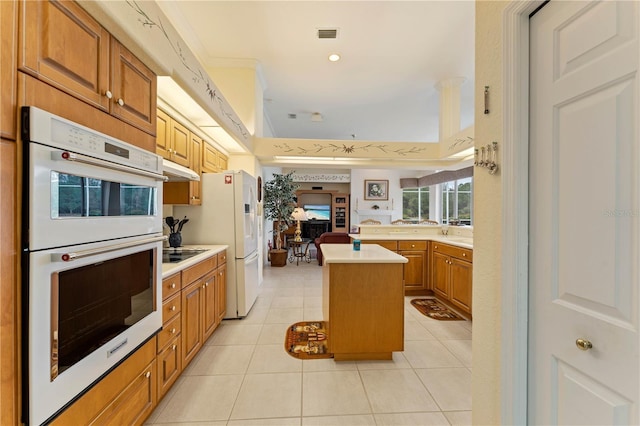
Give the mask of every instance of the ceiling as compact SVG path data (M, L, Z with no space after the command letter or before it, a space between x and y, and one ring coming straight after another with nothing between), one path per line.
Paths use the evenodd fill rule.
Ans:
M473 124L475 1L451 1L158 1L159 5L205 68L242 64L255 67L264 85L265 137L423 143L439 141L439 93L434 86L440 81L457 77L466 78L460 89L461 129ZM337 29L336 39L319 39L318 29ZM329 62L328 55L337 52L342 58L336 62ZM312 121L312 113L320 113L323 121Z

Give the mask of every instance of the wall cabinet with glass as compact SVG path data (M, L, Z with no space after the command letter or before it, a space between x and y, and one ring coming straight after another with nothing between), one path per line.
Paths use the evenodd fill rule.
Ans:
M332 232L343 232L348 233L350 221L349 220L349 194L333 194L331 207L332 211Z

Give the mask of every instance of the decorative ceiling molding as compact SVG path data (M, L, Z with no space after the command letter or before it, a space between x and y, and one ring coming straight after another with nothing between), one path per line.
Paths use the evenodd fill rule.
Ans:
M351 183L350 174L325 174L317 173L319 174L311 173L294 173L292 176L294 182L306 182L329 183Z
M100 22L109 24L109 31L125 41L131 41L128 47L135 52L138 45L142 48L146 58L154 62L154 71L159 75L170 75L195 100L231 135L249 151L251 150L252 136L190 49L155 2L130 0L126 1L83 2L82 6L95 16L101 17Z

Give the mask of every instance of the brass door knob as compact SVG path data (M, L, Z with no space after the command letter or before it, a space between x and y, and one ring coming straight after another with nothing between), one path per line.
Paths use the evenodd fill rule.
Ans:
M591 342L585 339L580 338L576 340L576 346L581 350L586 351L590 349L592 349L593 346Z

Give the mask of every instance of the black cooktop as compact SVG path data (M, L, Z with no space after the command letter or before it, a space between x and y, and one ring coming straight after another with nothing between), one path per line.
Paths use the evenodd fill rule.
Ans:
M191 248L182 248L178 247L178 248L163 249L162 263L177 263L207 251L207 249Z

